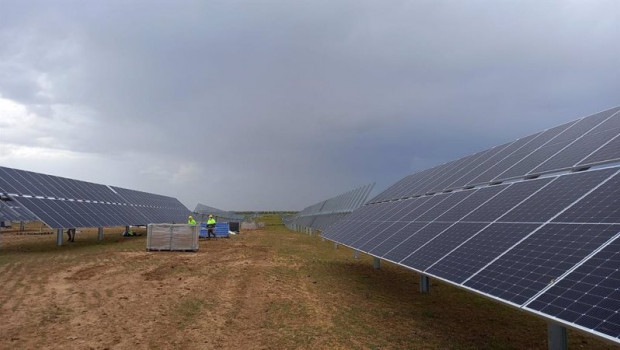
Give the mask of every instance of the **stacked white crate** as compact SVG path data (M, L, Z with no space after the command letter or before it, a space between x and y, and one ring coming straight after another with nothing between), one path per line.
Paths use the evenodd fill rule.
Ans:
M198 251L198 240L199 228L197 225L177 224L149 224L147 230L147 251L159 251L163 250L170 251Z

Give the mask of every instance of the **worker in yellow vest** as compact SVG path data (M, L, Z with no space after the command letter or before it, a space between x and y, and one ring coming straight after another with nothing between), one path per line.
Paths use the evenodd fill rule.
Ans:
M195 220L192 216L193 215L189 215L188 217L187 224L190 225L195 226L197 224Z
M212 234L213 238L216 238L215 231L215 229L216 221L212 214L210 214L208 219L206 223L207 225L207 238L210 238Z

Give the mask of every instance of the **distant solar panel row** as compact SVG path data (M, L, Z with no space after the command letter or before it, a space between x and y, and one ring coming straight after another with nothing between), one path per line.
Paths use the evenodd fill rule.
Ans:
M0 191L52 228L94 227L126 225L144 225L150 223L175 222L184 222L189 212L177 199L169 197L70 179L4 167L0 167Z
M312 205L305 208L293 217L284 219L287 226L295 224L301 227L308 227L316 229L323 230L330 226L334 223L343 218L355 209L364 204L375 183L371 183Z
M620 133L619 109L615 108L487 151L406 177L365 205L323 232L323 237L490 297L620 343L620 165L616 164L620 153L620 148L609 150ZM518 169L575 169L570 171L548 173L535 178L513 178L502 183L487 180L501 178L500 174L529 174ZM492 157L511 160L493 162L501 171L488 166L474 176L471 172ZM449 188L455 183L481 183L479 186L436 192L437 188ZM536 152L549 155L548 159L532 163L525 160ZM589 162L609 164L586 169L573 165L585 165Z
M221 222L221 220L227 221L240 222L244 220L245 216L243 215L237 214L219 209L199 203L198 203L193 212L205 217L211 214L217 216Z
M620 161L620 106L612 109L538 133L432 168L406 177L369 201L371 203L402 198L407 198L428 193L433 193L516 178L520 178L569 169L610 162Z

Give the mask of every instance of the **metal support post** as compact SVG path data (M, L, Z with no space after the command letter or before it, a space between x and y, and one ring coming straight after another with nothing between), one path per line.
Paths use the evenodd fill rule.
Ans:
M334 242L334 249L338 249L338 243Z
M104 229L103 227L99 227L98 230L98 241L102 241L103 239L103 235Z
M354 250L353 255L354 259L358 259L359 257L359 252L358 250Z
M23 231L25 230L25 225L23 221L20 221L20 229L18 230Z
M375 257L373 260L373 265L374 269L380 269L381 264L381 260L379 258Z
M558 324L550 322L548 325L548 350L567 350L567 329L564 327Z
M325 238L323 237L321 238L322 242L325 242Z
M430 289L430 286L429 277L426 275L421 274L420 277L420 281L419 285L420 289L420 293L429 293Z
M63 242L63 229L57 229L57 244L58 246L62 246Z

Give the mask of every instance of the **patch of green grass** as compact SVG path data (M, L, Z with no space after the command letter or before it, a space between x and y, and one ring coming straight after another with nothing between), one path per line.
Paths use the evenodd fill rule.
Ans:
M191 297L182 299L176 304L175 309L175 313L179 321L179 325L184 327L188 325L195 320L198 315L202 313L203 309L212 306L211 303L206 300L194 297Z

